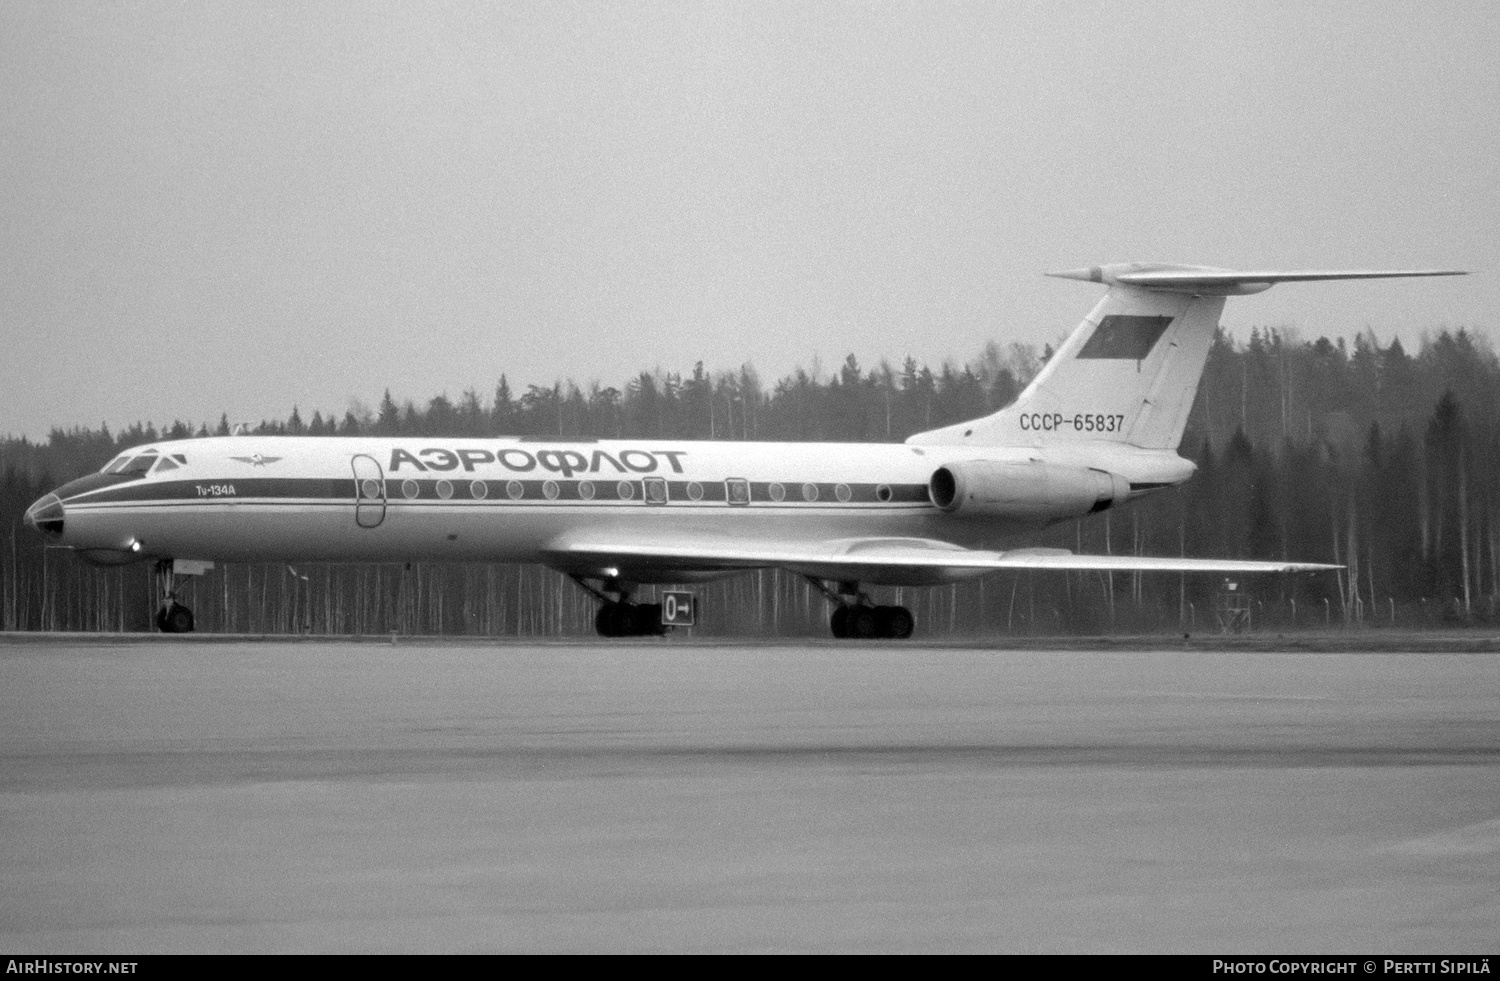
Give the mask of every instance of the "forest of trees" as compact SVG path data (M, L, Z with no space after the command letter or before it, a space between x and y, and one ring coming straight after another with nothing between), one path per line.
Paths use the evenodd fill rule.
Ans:
M1410 355L1398 340L1306 341L1258 328L1243 342L1219 333L1180 450L1201 468L1189 483L1104 515L1056 526L1035 543L1098 552L1292 559L1343 563L1344 573L1248 581L1254 625L1269 628L1490 622L1500 593L1500 362L1483 339L1466 330L1443 331ZM397 404L388 391L374 411L354 404L342 414L301 413L244 427L247 432L299 435L508 435L755 440L898 441L915 432L990 413L1013 400L1051 351L992 344L969 364L860 367L852 354L832 373L815 366L764 386L750 365L735 371L643 372L619 388L561 382L516 393L502 374L494 391ZM190 582L184 596L202 631L257 633L549 635L590 633L594 603L566 578L536 566L419 564L379 566L226 565ZM97 570L44 545L20 520L27 505L55 485L98 468L122 448L162 439L232 432L231 421L54 430L45 442L0 438L0 627L6 630L147 630L158 601L149 565ZM899 601L914 610L920 635L1211 630L1218 580L1204 576L1004 573L951 587L876 591L878 602ZM798 577L767 571L700 587L702 634L827 635L827 603Z

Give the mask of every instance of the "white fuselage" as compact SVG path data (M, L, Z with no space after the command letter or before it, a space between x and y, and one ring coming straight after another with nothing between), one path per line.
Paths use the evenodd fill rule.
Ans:
M944 513L929 500L928 484L938 466L968 460L1042 460L1108 470L1143 488L1180 483L1193 468L1173 452L1145 451L1115 443L1013 448L870 444L423 438L221 437L159 443L149 448L172 465L157 464L144 474L84 477L57 491L65 515L58 541L99 562L160 558L233 561L544 561L560 536L600 532L649 542L704 535L784 541L880 536L921 537L968 547L994 547L1046 522L963 519Z

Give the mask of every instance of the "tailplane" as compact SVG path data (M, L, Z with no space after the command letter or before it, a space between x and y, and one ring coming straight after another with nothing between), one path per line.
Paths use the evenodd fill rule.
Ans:
M1091 267L1048 275L1108 285L1106 295L1061 346L1013 404L988 417L913 435L908 444L1037 446L1070 441L1124 442L1145 449L1177 449L1227 297L1261 292L1280 282L1456 275L1463 272L1443 270L1364 271L1237 271L1191 266L1134 263Z

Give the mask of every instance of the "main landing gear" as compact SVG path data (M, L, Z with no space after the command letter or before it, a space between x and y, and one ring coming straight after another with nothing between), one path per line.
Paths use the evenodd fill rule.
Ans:
M668 628L662 624L662 604L640 604L630 601L629 586L615 581L604 582L602 591L590 585L581 576L570 577L582 588L600 600L601 604L595 618L596 631L602 637L664 636Z
M156 576L165 593L165 601L154 616L154 624L161 633L189 633L195 630L195 618L191 609L177 601L176 589L178 576L175 574L172 560L160 560L156 566Z
M830 618L831 635L839 639L906 639L912 636L915 624L914 617L907 608L900 606L876 606L855 582L840 582L836 591L829 589L823 581L810 577L806 578L836 606Z
M595 623L597 632L603 637L654 636L666 635L666 627L661 624L661 604L638 604L627 601L606 601L596 614Z

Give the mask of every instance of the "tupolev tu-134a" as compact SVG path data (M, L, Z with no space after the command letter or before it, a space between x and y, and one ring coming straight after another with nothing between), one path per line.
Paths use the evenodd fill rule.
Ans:
M774 443L698 441L236 436L160 442L134 449L35 502L25 519L51 542L100 565L155 560L169 598L155 620L165 632L192 630L193 613L175 600L176 576L202 573L217 561L489 561L541 563L570 576L600 601L596 627L605 637L660 633L692 613L691 597L668 593L671 609L633 600L638 585L692 583L763 568L781 568L806 577L830 599L835 637L906 638L915 627L908 609L872 604L864 585L932 586L1006 569L1252 573L1328 570L1322 563L1201 558L1082 555L1016 545L1021 536L1060 521L1082 518L1189 479L1196 467L1177 452L1226 297L1259 292L1281 282L1462 274L1450 270L1244 272L1136 262L1050 274L1107 286L1104 296L1012 405L986 417L913 435L901 444Z

